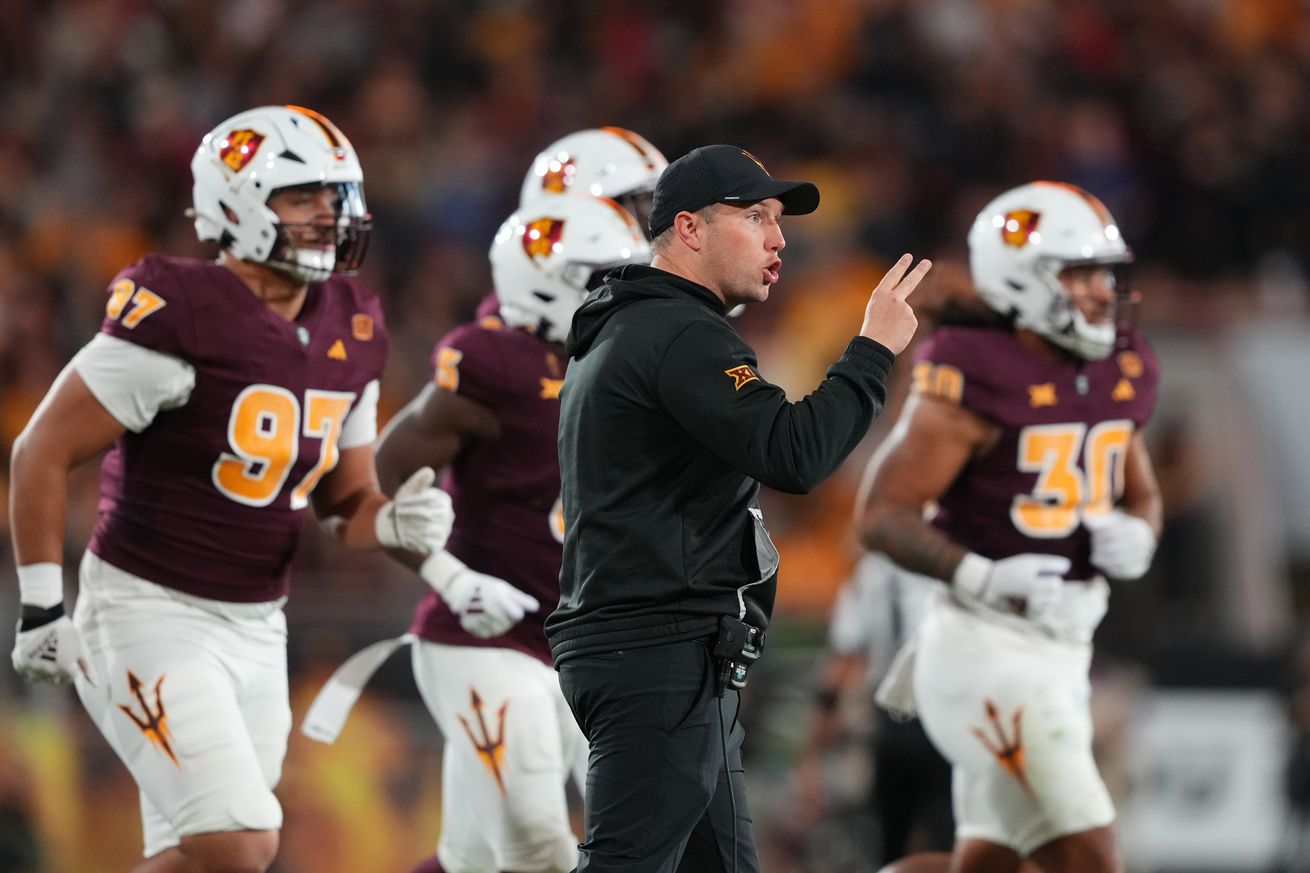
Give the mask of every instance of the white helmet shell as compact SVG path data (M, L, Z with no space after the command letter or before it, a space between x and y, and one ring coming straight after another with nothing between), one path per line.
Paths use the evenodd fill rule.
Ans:
M650 246L630 213L612 199L580 194L551 196L510 216L499 228L489 252L495 289L500 301L501 317L507 325L530 328L548 341L563 342L567 335L574 312L609 269L627 264L650 262Z
M357 271L366 250L371 221L363 196L363 172L354 149L335 124L315 111L295 106L264 106L242 112L222 122L203 139L192 160L194 221L197 234L201 240L215 240L239 259L281 268L303 282L324 281L334 272L352 274ZM280 188L314 184L337 188L336 245L330 250L299 248L266 201Z
M1128 263L1133 257L1112 216L1100 200L1078 187L1062 183L1038 181L1012 189L992 200L977 216L968 236L972 277L980 296L994 310L1012 321L1016 327L1029 329L1078 356L1091 361L1106 357L1113 349L1116 332L1115 324L1090 324L1081 313L1058 278L1062 270L1068 266Z
M554 142L537 155L522 184L520 207L530 206L542 198L563 193L584 193L617 200L635 216L645 231L650 199L659 176L668 163L664 155L643 137L627 129L612 126L577 131Z

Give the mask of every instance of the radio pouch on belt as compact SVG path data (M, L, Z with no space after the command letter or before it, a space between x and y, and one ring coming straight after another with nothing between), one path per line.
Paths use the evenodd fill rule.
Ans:
M724 616L720 618L713 654L719 669L717 693L721 698L729 687L739 690L746 686L749 668L761 655L764 643L765 632L732 616Z

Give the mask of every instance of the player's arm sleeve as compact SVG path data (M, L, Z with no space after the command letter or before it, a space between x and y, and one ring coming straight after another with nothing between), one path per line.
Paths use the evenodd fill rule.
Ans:
M882 344L856 336L816 390L798 402L789 402L783 389L759 378L753 352L729 327L711 322L695 322L673 339L658 370L657 389L660 402L689 433L726 463L778 491L807 493L835 470L860 441L885 402L887 374L895 358Z
M372 444L376 440L378 432L377 423L377 407L380 390L379 381L375 378L367 384L344 422L338 444L341 450Z
M187 402L195 384L195 370L190 364L176 357L102 333L97 335L75 355L71 363L99 403L126 429L139 433L149 426L159 411L178 408Z

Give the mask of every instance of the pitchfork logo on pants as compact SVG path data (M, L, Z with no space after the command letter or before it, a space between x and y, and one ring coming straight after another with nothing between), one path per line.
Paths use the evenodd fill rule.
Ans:
M994 740L981 728L975 726L970 728L971 733L985 746L1002 768L1014 778L1029 796L1033 796L1034 792L1028 780L1026 754L1023 740L1022 725L1023 707L1019 707L1014 711L1008 736L998 709L993 701L989 699L984 703L986 717L994 735Z
M151 690L154 697L153 709L145 692L145 685L130 669L127 674L130 692L141 709L141 715L137 714L132 705L119 704L119 708L132 720L150 743L159 749L180 769L180 763L171 746L171 738L164 706L162 700L162 685L166 676L161 674Z
M506 793L502 770L505 752L504 737L505 720L509 701L502 703L497 713L497 724L495 736L490 733L484 713L482 699L474 688L470 688L471 705L478 725L478 735L472 729L468 720L462 715L457 716L460 722L482 761L491 772L502 794Z

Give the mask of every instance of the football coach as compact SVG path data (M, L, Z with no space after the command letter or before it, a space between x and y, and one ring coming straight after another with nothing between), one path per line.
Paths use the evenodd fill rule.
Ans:
M765 528L757 497L760 484L791 493L807 493L833 472L861 440L884 403L888 370L914 334L916 318L906 299L932 265L903 255L872 292L860 330L814 392L795 404L760 374L755 354L725 317L729 308L766 301L782 270L782 216L811 213L820 203L815 184L773 179L759 160L738 146L712 145L695 149L666 167L655 186L650 223L654 261L613 270L576 312L566 345L571 358L563 388L559 439L565 531L559 605L545 626L565 698L590 744L585 821L577 873L759 873L759 864L743 783L738 693L762 647L777 585L778 555Z

